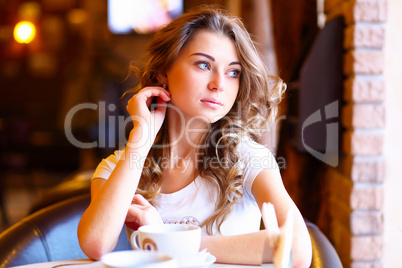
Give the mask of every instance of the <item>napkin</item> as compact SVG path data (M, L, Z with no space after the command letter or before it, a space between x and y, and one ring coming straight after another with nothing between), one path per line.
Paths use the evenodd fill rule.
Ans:
M199 251L197 255L188 262L187 262L182 266L183 268L188 267L200 267L207 266L207 261L210 256L212 256L208 251L207 253L207 249L203 249L205 250ZM212 258L215 260L215 257Z
M269 203L263 203L262 210L262 216L265 227L267 231L269 243L270 247L273 252L273 261L275 268L287 268L291 267L291 250L293 234L294 216L292 209L288 211L287 217L283 226L279 227L278 224L275 211L273 204Z

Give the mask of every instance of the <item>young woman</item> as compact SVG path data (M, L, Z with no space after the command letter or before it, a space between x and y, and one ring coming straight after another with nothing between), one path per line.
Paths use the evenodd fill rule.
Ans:
M241 21L216 8L202 7L185 14L158 31L149 47L149 60L142 70L137 69L141 81L137 93L128 101L127 108L134 126L130 133L126 148L103 160L94 173L91 188L91 204L83 215L78 228L78 235L81 247L90 258L98 259L104 254L113 250L124 222L130 230L146 224L177 223L197 224L202 228L203 235L201 247L206 249L216 257L218 262L233 263L260 264L264 255L264 262L271 262L273 253L263 251L267 244L266 231L260 231L261 207L264 202L271 202L276 210L279 226L283 224L290 209L294 211L294 234L292 250L293 267L308 267L311 260L311 243L303 218L283 186L278 167L273 156L268 149L254 141L273 117L285 87L280 79L269 76L251 39Z

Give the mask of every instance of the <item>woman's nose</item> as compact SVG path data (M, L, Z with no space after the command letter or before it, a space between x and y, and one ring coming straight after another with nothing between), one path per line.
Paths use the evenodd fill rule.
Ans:
M224 74L222 74L219 72L215 72L212 76L210 81L208 85L208 88L211 90L215 90L222 91L224 88Z

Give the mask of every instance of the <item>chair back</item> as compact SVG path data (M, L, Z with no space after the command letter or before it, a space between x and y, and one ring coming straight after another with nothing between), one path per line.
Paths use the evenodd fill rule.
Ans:
M311 268L329 268L327 267L336 268L341 268L343 267L339 257L333 246L327 238L320 230L316 225L310 222L306 222L307 227L308 229L312 244L312 259Z
M87 258L80 248L77 235L77 228L81 217L90 202L90 195L86 194L77 197L71 198L42 209L27 217L12 226L0 234L0 267L7 267L27 264L62 260ZM123 228L117 245L114 251L131 249L131 247L124 228Z

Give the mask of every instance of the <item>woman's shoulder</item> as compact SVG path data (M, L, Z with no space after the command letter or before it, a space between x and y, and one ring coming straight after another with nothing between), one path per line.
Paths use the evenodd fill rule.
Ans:
M245 163L246 168L259 170L266 169L273 169L277 168L277 163L274 155L268 148L261 144L255 141L248 137L244 137L239 144L238 150L242 158Z
M111 154L102 160L102 162L105 162L117 164L117 163L124 155L124 149L120 149L122 150L115 150L114 153Z
M252 154L252 155L256 154L263 155L267 155L271 156L273 155L271 151L268 148L261 144L255 141L249 137L242 137L239 143L238 148L239 153L243 155L248 154Z
M118 161L124 156L124 149L120 150L117 150L112 154L102 160L98 165L92 177L92 179L97 178L102 178L107 179L110 175L116 166Z

